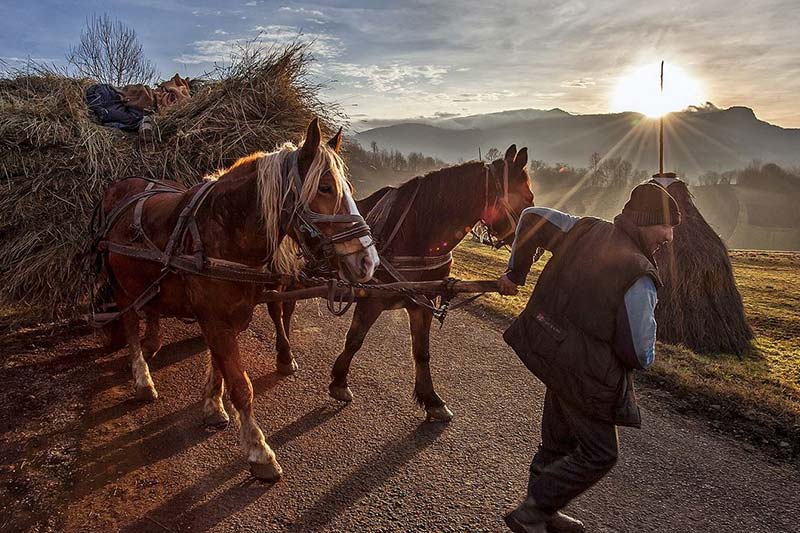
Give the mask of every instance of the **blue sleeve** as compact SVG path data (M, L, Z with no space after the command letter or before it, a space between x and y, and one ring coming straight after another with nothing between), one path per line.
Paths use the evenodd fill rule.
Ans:
M579 221L580 217L567 214L554 209L543 207L530 207L523 210L517 227L506 274L511 281L518 285L524 285L538 248L541 248L552 251L564 235Z
M655 310L657 303L657 290L654 282L648 275L638 279L627 291L624 297L624 303L618 311L617 324L614 346L617 356L630 367L642 369L647 369L653 364L655 356L656 329Z

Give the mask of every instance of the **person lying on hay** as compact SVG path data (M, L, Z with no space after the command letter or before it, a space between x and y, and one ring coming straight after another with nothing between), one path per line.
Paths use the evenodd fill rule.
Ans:
M616 464L618 453L617 425L640 427L641 420L633 385L633 369L646 369L653 364L656 333L655 309L657 301L657 286L661 284L653 254L673 239L673 228L682 218L676 200L663 188L649 182L633 188L630 198L613 223L592 217L578 217L538 206L523 211L514 240L508 271L499 279L499 293L512 296L525 281L531 266L543 247L554 254L540 275L526 308L503 335L522 361L546 386L541 427L542 441L531 463L527 498L504 518L514 533L584 531L583 523L560 512L568 503L604 477Z

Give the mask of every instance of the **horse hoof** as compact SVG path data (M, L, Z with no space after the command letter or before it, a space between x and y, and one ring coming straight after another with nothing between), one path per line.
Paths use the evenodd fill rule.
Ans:
M287 376L294 374L299 368L299 366L294 358L288 363L283 363L279 361L276 362L276 368L278 373L282 375Z
M446 405L426 409L427 414L426 421L437 422L447 422L451 421L454 415Z
M152 387L145 386L141 387L135 387L135 399L139 401L155 401L158 397L158 392Z
M283 474L281 466L274 459L272 462L264 464L265 463L250 463L250 471L254 477L261 481L273 483L279 481Z
M229 422L229 418L227 414L223 412L224 413L215 413L210 415L206 415L203 421L204 425L207 429L216 430L224 430L228 426Z
M353 399L353 394L348 386L342 387L329 386L329 395L333 398L341 402L350 403Z

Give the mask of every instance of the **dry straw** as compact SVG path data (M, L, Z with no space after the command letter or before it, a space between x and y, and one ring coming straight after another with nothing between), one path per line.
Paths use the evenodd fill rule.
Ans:
M742 355L749 351L753 333L745 314L741 296L737 288L727 248L721 239L705 220L692 201L692 196L684 182L670 184L667 190L678 202L682 215L682 223L674 229L674 242L660 251L656 257L664 286L659 292L659 302L656 310L659 340L672 344L683 344L698 353L728 353Z
M92 119L83 95L91 80L75 79L50 71L12 73L0 82L0 279L0 304L28 306L43 318L73 316L79 312L86 296L85 283L75 258L87 236L89 218L93 208L109 184L129 175L164 177L190 184L246 155L259 150L270 150L284 141L300 141L312 116L321 116L328 123L341 118L336 108L323 107L317 98L319 87L308 80L307 69L312 59L305 44L296 43L281 49L264 50L245 45L228 66L220 66L208 76L209 82L195 83L190 101L155 117L155 141L142 143L136 135L100 126Z

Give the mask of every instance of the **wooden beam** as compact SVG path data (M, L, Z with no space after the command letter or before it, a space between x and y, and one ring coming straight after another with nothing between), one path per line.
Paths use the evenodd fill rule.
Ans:
M414 291L414 293L432 296L439 294L498 292L497 280L455 281L441 281L401 282L383 284L375 288L361 288L355 289L355 297L360 298L390 298L397 297L401 293L385 290L388 289L405 289ZM263 302L294 300L301 300L313 298L327 298L329 294L329 285L311 287L288 291L265 290L260 299ZM336 299L349 299L350 292L347 288L337 288L335 292Z

